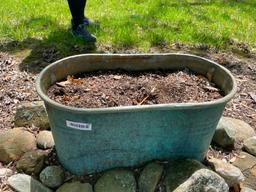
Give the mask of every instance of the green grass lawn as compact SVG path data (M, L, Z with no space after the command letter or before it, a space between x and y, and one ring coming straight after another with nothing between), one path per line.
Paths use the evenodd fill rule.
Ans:
M231 40L245 43L256 48L256 0L106 0L88 0L87 6L86 15L99 23L99 26L90 28L90 31L96 35L98 39L98 46L109 46L117 48L127 47L140 49L146 51L151 47L164 44L168 46L176 42L188 44L206 44L215 46L219 48L227 48ZM0 43L13 41L26 42L31 42L54 45L64 52L68 52L70 45L80 45L85 43L73 38L71 34L67 32L70 25L70 14L68 8L67 2L63 0L1 0L0 7Z

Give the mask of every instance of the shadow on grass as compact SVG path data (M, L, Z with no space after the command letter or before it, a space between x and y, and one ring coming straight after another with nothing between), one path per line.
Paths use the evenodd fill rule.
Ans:
M47 27L47 25L55 25L54 30L44 39L28 38L22 41L11 41L0 44L0 51L4 51L18 56L23 59L19 66L20 70L25 71L32 73L38 73L45 67L51 63L61 58L76 54L89 53L96 52L96 44L89 44L80 39L76 38L71 34L70 30L63 27L46 18L32 18L28 21L24 21L24 25L31 28L34 22L39 22L43 19L43 25L40 27ZM95 33L96 30L101 30L99 25L90 28L91 33Z

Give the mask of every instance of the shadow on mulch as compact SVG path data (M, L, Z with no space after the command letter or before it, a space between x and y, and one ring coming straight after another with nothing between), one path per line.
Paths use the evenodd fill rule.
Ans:
M42 69L51 63L57 60L71 55L96 52L96 44L89 44L83 41L72 36L70 29L67 29L55 23L57 30L51 33L46 39L42 39L28 38L22 41L13 41L2 43L0 45L0 51L7 52L19 57L23 60L22 61L19 66L20 70L28 72L35 74L39 73ZM99 25L97 26L90 27L91 34L97 30L101 30ZM48 22L52 24L52 21L49 20Z

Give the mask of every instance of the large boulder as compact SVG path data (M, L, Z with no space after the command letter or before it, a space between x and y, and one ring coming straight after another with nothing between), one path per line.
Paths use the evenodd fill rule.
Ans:
M9 130L0 133L0 161L6 163L19 159L24 153L30 151L34 149L36 149L36 140L33 134L27 131L17 128Z
M159 181L161 177L163 170L163 166L153 162L151 163L150 163L145 167L140 175L138 183L139 189L140 192L154 192Z
M229 192L229 188L227 184L224 179L214 172L210 170L206 169L201 169L192 174L192 175L190 178L176 188L173 192L201 192L199 191L206 192Z
M49 129L50 127L48 118L44 105L43 101L36 101L32 102L25 102L19 105L16 112L15 117L15 125L19 127L29 126L33 125L40 128L42 130Z
M46 187L38 181L34 179L30 176L25 174L17 174L15 175L14 175L9 178L8 177L8 182L9 186L10 186L18 192L53 192L48 188Z
M95 192L136 192L136 181L134 177L133 172L126 170L112 170L104 173L98 180L95 185Z
M214 137L213 138L213 142L220 146L224 148L230 148L234 146L235 142L242 141L243 141L251 137L256 135L255 131L254 130L250 125L245 122L241 120L228 117L222 117L219 122L215 131Z

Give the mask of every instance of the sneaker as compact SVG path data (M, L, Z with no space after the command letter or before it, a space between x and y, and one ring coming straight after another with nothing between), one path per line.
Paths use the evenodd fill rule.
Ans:
M72 33L73 35L82 39L86 41L86 42L95 43L96 41L96 37L87 31L87 29L83 26L85 25L82 24L78 25L74 30L72 27Z
M90 19L86 17L84 17L82 23L81 24L86 26L93 25L96 23L94 22ZM71 25L74 26L75 25L73 19L71 19Z
M83 22L84 25L94 25L95 24L94 21L93 21L90 19L86 17L84 17Z

